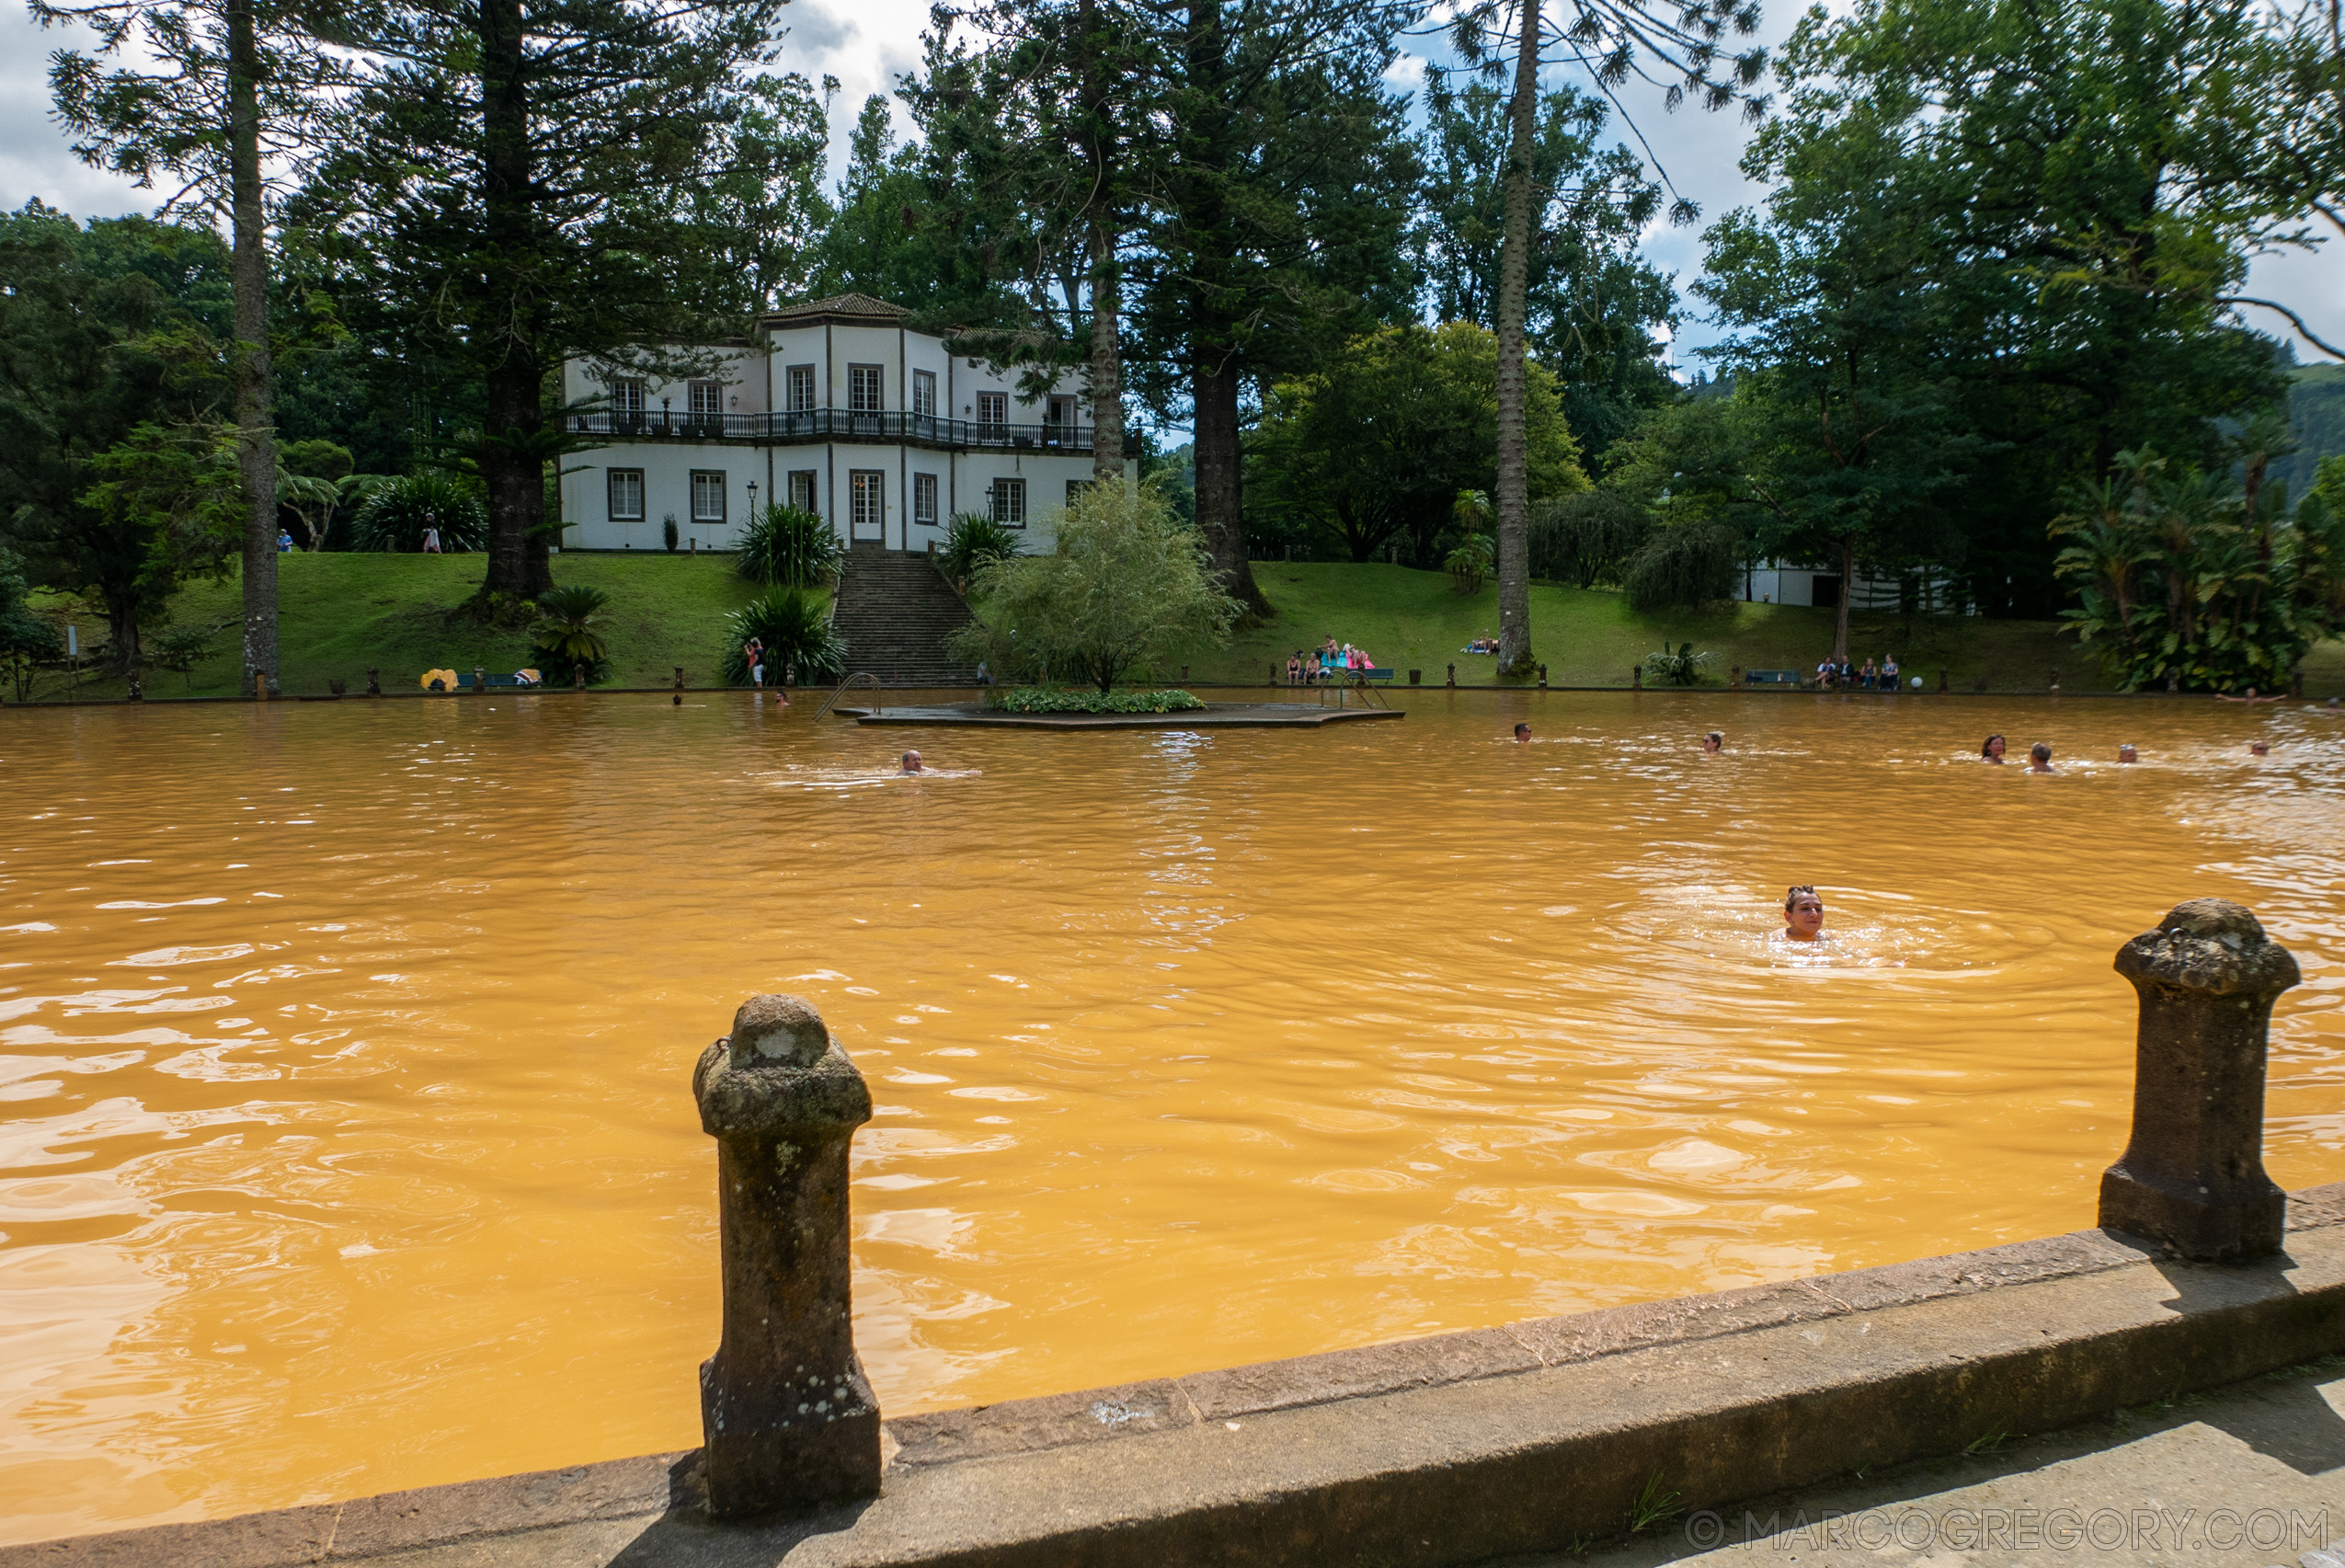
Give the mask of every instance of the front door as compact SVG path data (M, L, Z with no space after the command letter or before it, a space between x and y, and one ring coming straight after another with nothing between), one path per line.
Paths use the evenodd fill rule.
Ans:
M885 475L883 471L850 471L850 543L868 540L885 543Z

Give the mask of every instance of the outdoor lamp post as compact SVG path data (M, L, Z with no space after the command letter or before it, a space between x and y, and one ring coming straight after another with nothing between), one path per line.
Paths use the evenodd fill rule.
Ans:
M663 395L661 399L663 416L662 422L662 434L671 432L670 396Z
M759 487L756 481L753 479L748 482L747 488L749 510L749 519L752 525L755 523L757 504L756 498Z

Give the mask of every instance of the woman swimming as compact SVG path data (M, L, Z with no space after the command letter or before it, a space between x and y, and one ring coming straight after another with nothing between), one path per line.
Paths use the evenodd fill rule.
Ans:
M1996 764L2001 764L2005 759L2006 744L2004 736L1997 733L1989 735L1982 745L1980 755L1982 759Z
M1824 919L1824 905L1813 886L1800 885L1789 888L1784 899L1785 930L1782 934L1786 940L1806 943L1821 940Z

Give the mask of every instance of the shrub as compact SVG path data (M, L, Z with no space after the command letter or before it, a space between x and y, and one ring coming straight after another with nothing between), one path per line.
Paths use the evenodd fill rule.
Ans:
M662 531L664 549L670 554L678 549L681 537L679 526L673 514L669 513L663 517Z
M1741 540L1732 529L1713 522L1692 522L1656 531L1628 561L1622 575L1629 607L1639 612L1701 605L1732 597L1741 561Z
M1018 532L983 514L965 511L950 518L945 536L938 555L938 566L949 581L962 582L975 578L984 565L1017 555L1021 551Z
M590 685L608 678L608 652L596 629L601 624L610 595L599 589L582 585L554 589L538 599L540 614L531 633L533 661L549 682L569 685L582 668Z
M842 551L830 525L811 510L771 503L759 510L742 539L735 565L739 575L758 584L797 589L813 587L837 571Z
M192 668L213 655L218 629L198 625L173 625L146 640L143 650L149 661L162 668L181 672L192 690Z
M1584 589L1618 580L1626 564L1646 539L1652 524L1646 509L1614 490L1596 489L1538 504L1532 511L1527 538L1530 572L1536 578Z
M1691 641L1679 643L1674 652L1665 642L1661 650L1648 655L1642 665L1649 674L1678 685L1692 685L1699 682L1700 668L1713 662L1714 655L1707 651L1696 652Z
M798 682L836 679L844 672L847 650L830 623L823 600L791 588L777 588L727 616L728 643L720 659L725 680L730 684L747 684L749 673L741 648L752 636L763 645L769 683L780 684L779 671L794 670Z
M954 635L949 646L963 659L986 659L998 670L1080 673L1105 694L1124 673L1170 658L1192 646L1224 644L1241 607L1219 588L1195 528L1176 519L1155 486L1090 486L1061 513L1052 555L997 558L979 567L973 585L986 617Z
M1444 562L1458 594L1470 595L1480 591L1494 565L1494 544L1487 534L1470 533L1447 555Z
M1207 704L1189 692L1173 689L1137 692L1105 692L1031 687L998 690L988 704L1002 711L1028 714L1154 714L1202 710Z
M475 551L485 547L487 532L486 510L476 485L443 472L427 470L379 481L366 491L354 521L356 547L362 551L420 552L426 528L438 527L442 552Z

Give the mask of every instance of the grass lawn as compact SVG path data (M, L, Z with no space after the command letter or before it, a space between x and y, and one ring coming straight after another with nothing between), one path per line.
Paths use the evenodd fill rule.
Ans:
M1329 635L1364 647L1379 666L1422 669L1426 684L1439 684L1454 661L1460 683L1492 682L1495 659L1458 652L1470 638L1498 630L1497 591L1493 582L1471 597L1457 594L1447 574L1383 565L1256 563L1256 580L1278 613L1275 620L1237 634L1230 647L1191 659L1195 679L1258 681L1296 648L1315 647ZM1619 593L1535 585L1531 591L1532 641L1554 685L1628 685L1631 667L1664 645L1687 641L1715 656L1703 683L1724 684L1729 668L1811 670L1832 647L1833 611L1742 602L1699 612L1632 613ZM2056 667L2064 690L2106 690L2110 684L2096 662L2051 623L2022 622L1853 612L1849 652L1854 662L1894 651L1908 676L1920 673L1934 690L1942 665L1956 690L1970 690L1982 676L1993 690L2045 689Z
M438 667L509 672L529 663L527 635L448 620L449 612L477 589L486 565L484 556L295 552L280 557L280 682L287 694L324 693L334 678L362 692L369 666L377 667L385 691L413 690L422 671ZM726 641L724 617L755 595L755 588L733 571L731 556L660 554L563 554L553 558L557 585L593 585L612 594L603 636L613 664L612 685L666 685L680 663L694 685L713 682ZM188 586L172 602L173 624L223 625L213 656L185 677L175 671L148 670L144 687L151 697L233 694L240 687L240 585L233 579ZM121 695L122 681L84 673L77 694L86 698ZM47 675L38 694L56 698L73 691L64 677ZM81 621L86 642L103 633L103 618L92 613Z
M527 636L447 619L481 580L482 556L295 553L280 558L282 687L290 694L324 693L334 678L363 692L366 668L379 667L385 691L413 690L421 672L437 666L508 672L528 662ZM1422 669L1425 683L1438 685L1454 661L1461 683L1490 683L1494 659L1458 652L1470 638L1497 630L1496 587L1458 596L1447 575L1387 565L1261 563L1254 569L1277 617L1238 633L1228 648L1195 653L1188 661L1194 681L1260 684L1273 663L1331 635L1366 648L1381 667ZM1619 593L1533 586L1532 642L1554 685L1627 685L1630 667L1665 642L1689 641L1715 657L1703 683L1722 684L1729 667L1811 669L1831 647L1831 611L1739 603L1700 612L1632 614ZM666 685L680 662L694 685L713 683L726 640L724 618L754 595L726 556L636 553L556 555L556 582L597 586L612 595L606 635L618 686ZM1941 665L1955 690L2042 691L2055 667L2067 691L2109 690L2099 665L2050 623L1859 613L1852 618L1852 658L1891 652L1934 690ZM239 586L233 580L193 584L173 601L173 622L223 626L215 655L187 677L152 669L145 682L150 696L228 695L237 692ZM2305 660L2308 694L2345 693L2345 644L2328 642ZM120 696L120 681L85 672L77 695ZM44 674L36 695L53 698L75 693L66 676ZM81 617L86 640L103 630L94 612Z

